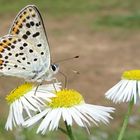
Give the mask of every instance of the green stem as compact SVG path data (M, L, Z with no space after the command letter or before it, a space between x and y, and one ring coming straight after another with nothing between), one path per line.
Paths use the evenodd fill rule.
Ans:
M134 104L134 99L133 99L129 102L128 109L128 110L125 116L124 120L123 125L119 134L118 139L118 140L122 140L122 139L124 135L124 133L128 124L129 119L132 109L132 108Z
M71 140L75 140L75 139L72 132L71 126L67 124L66 120L65 122L65 124L67 131L67 133L70 139Z

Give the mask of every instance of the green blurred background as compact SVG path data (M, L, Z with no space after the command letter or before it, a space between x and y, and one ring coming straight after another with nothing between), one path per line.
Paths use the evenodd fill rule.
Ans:
M122 72L125 70L134 69L139 69L140 65L140 0L68 0L70 1L62 0L13 0L0 0L0 36L7 34L10 26L17 13L25 6L29 4L34 4L39 8L42 14L47 31L50 44L53 61L55 61L77 55L81 55L79 59L66 62L61 64L60 67L61 71L68 76L68 87L76 89L84 96L86 102L93 104L112 106L116 107L116 113L112 115L114 118L108 126L102 125L98 127L93 126L91 129L91 135L88 135L84 129L74 127L74 133L79 140L115 140L122 124L122 118L125 113L127 106L127 104L114 105L112 102L105 99L104 94L107 90L120 80ZM52 140L67 139L60 131L48 133L44 136L34 134L36 129L14 130L10 132L5 131L4 127L8 113L8 106L5 100L5 96L14 88L25 81L21 79L6 77L1 77L0 80L0 140L32 140L30 139L39 140ZM126 132L124 140L140 140L140 120L139 105L134 107L134 108L127 131ZM73 74L73 70L80 71L79 75ZM58 75L58 79L64 81L62 76Z

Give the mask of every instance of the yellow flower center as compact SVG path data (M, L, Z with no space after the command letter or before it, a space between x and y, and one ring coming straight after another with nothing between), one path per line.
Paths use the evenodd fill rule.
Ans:
M122 76L123 79L132 80L140 80L140 70L128 70L130 71L125 71Z
M30 91L34 88L34 85L31 83L25 83L21 85L15 89L11 91L9 95L6 96L6 100L9 104L14 102L14 101L18 99L25 94Z
M48 104L51 108L66 107L66 108L71 107L75 105L76 105L80 104L84 102L84 100L80 93L74 90L63 89L63 90L56 92L56 97L51 98L51 102Z

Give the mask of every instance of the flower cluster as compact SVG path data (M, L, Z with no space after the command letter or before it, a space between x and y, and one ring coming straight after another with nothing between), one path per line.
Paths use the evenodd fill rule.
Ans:
M14 126L19 126L28 127L34 124L40 120L41 120L41 123L38 128L37 133L41 132L43 135L48 130L50 131L58 129L60 120L62 119L68 126L72 126L74 122L81 127L86 127L90 126L92 121L96 126L97 124L101 122L106 124L109 123L109 119L113 119L110 115L110 113L114 112L114 108L110 107L106 107L97 105L93 105L85 103L84 99L80 93L74 90L70 89L62 89L60 83L49 84L47 85L42 85L38 87L35 85L31 83L25 83L12 91L6 98L7 101L10 107L9 115L6 124L5 128L8 130L12 130Z
M81 94L75 90L71 89L62 88L61 83L46 84L38 86L31 83L24 83L24 84L13 90L10 94L6 96L6 100L10 106L8 118L5 126L6 130L11 130L17 126L25 127L29 127L39 122L40 122L39 126L37 130L37 133L45 134L47 130L50 131L57 130L58 128L62 130L60 126L61 119L66 124L66 128L71 127L75 122L78 126L88 128L93 123L97 126L100 122L105 124L109 123L109 119L112 119L110 113L114 112L115 109L111 107L100 106L98 105L87 104ZM127 125L129 116L132 109L133 104L137 102L140 98L140 70L132 70L130 71L125 71L122 75L121 81L106 92L106 98L111 99L114 103L121 102L130 102L128 112L126 118L128 118L124 121L125 125L123 125L119 138L121 140Z

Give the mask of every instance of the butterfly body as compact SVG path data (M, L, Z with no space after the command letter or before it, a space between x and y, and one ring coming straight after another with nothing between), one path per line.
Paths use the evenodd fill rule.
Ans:
M54 71L51 64L50 51L47 37L43 21L39 12L37 8L33 5L28 5L19 12L14 21L13 24L10 29L9 34L5 36L0 39L0 74L6 75L9 76L14 76L18 77L23 78L28 81L39 82L43 81L44 80L49 80L53 79L53 75L57 73L58 71L58 66Z

